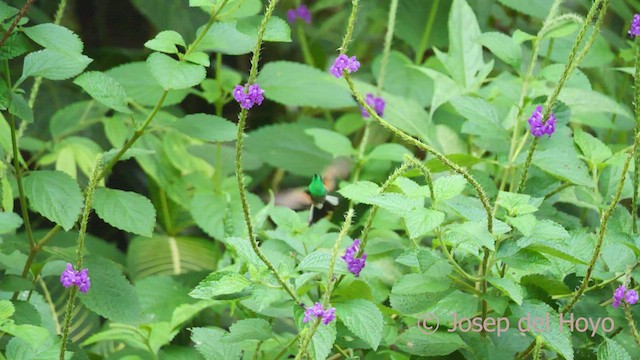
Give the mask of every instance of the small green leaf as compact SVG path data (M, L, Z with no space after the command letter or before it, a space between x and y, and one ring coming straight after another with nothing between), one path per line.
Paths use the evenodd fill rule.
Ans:
M382 144L375 147L368 156L369 159L383 160L387 160L399 162L404 162L404 155L411 155L410 151L402 145L393 143L385 143L387 144Z
M337 318L352 332L367 343L374 351L378 348L382 336L384 323L382 314L376 305L367 300L361 299L355 299L335 304Z
M15 93L11 93L12 99L10 103L8 108L9 112L24 121L28 123L33 122L34 118L33 113L31 108L25 100L22 95Z
M313 137L316 145L321 149L333 155L333 157L348 156L353 154L354 150L349 139L343 135L330 130L320 129L306 129L305 133Z
M242 349L238 343L225 343L221 341L226 332L219 328L191 328L191 339L194 343L197 350L206 360L218 360L239 359L242 354Z
M134 288L124 276L116 264L109 260L93 255L86 255L83 267L88 268L88 274L91 280L91 289L85 294L79 292L80 301L89 309L106 318L115 322L120 322L128 324L135 324L142 319L142 310L141 305Z
M65 52L76 54L81 54L83 50L83 44L80 38L72 31L65 27L51 23L46 23L28 27L23 27L22 31L32 40L45 48Z
M187 135L201 140L213 142L222 142L235 140L237 135L237 126L231 122L221 117L213 115L201 113L186 116L171 124L172 127Z
M306 256L300 263L296 270L303 272L310 272L327 273L328 271L331 260L331 254L327 252L315 251ZM341 259L337 259L334 268L334 273L339 274L349 274L345 261Z
M370 204L369 199L374 196L380 194L380 187L376 184L372 182L366 181L359 181L348 185L344 187L338 191L341 195L348 199L352 200L358 203Z
M143 196L133 192L104 188L98 188L95 192L93 202L93 206L98 216L107 223L119 229L136 234L149 237L152 235L155 224L156 214L155 209L149 200Z
M574 140L586 158L593 164L599 164L603 163L613 155L611 150L602 141L578 128L574 133Z
M500 191L498 195L497 202L500 206L506 209L510 215L520 215L532 213L537 211L539 206L542 204L542 198L533 198L529 195Z
M522 55L521 54L521 48L511 37L499 32L488 32L482 34L478 39L479 43L486 47L495 55L500 59L517 69L519 69Z
M179 45L186 49L185 42L180 34L175 31L171 30L165 30L157 34L155 38L145 42L144 46L152 50L166 53L175 54L180 53L175 45Z
M83 206L83 196L77 183L68 175L62 172L56 171L40 170L38 171L32 171L24 180L25 193L32 208L48 219L62 226L65 231L69 231L72 228L79 216Z
M464 189L467 183L466 179L461 175L452 175L450 176L440 177L434 181L434 193L435 201L440 202L447 200L456 196L461 193Z
M178 61L164 54L155 52L148 57L147 62L152 74L155 78L165 90L184 89L190 88L199 84L206 78L206 72L204 67L199 65Z
M605 337L603 342L598 346L597 355L597 360L631 360L631 357L625 349L615 341L611 339Z
M229 343L238 342L246 340L269 340L272 336L273 330L270 323L263 319L245 319L235 322L229 329L230 333L222 337L221 341L224 343Z
M119 83L109 76L101 72L92 71L90 72L85 72L74 80L74 83L84 89L92 98L105 105L115 110L125 113L131 113L131 111L127 105L127 96L124 89Z
M12 302L8 300L0 300L0 320L5 320L9 318L14 314L15 310L15 308Z
M488 277L487 281L512 299L516 304L521 305L523 300L523 290L521 286L517 283L507 278L502 278Z
M0 212L0 234L5 234L14 232L17 229L23 224L22 218L18 215L12 212Z
M218 296L223 295L228 295L238 293L250 286L251 282L245 277L237 273L229 271L218 271L210 274L204 279L191 291L189 295L194 298L201 299L213 299Z
M424 208L420 208L410 212L404 216L406 226L411 239L417 239L427 234L441 224L445 218L445 213L438 211Z
M199 51L195 51L185 55L184 59L192 63L204 66L205 67L209 67L210 65L209 55L204 52Z
M422 356L445 356L461 348L466 346L463 340L456 333L442 332L437 332L430 334L425 334L416 326L412 326L398 337L395 342L398 348L411 354Z
M142 105L147 106L154 106L163 94L164 90L160 84L153 76L148 65L144 62L134 62L118 66L107 71L106 74L114 79L123 86L128 96ZM181 90L169 91L162 106L168 106L180 103L188 95L188 88Z
M30 76L35 77L39 76L51 80L65 80L80 74L93 60L85 55L62 52L51 49L45 49L39 51L33 52L27 55L24 60L23 72L21 78L23 80Z
M263 37L263 41L276 42L291 42L290 29L286 21L276 16L271 16L267 24ZM236 26L237 30L244 34L257 39L259 29L264 18L264 16L253 16L249 17L245 17L238 19Z

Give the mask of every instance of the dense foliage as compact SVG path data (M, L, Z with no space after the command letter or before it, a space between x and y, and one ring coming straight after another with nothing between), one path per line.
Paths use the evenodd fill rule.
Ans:
M0 359L419 359L639 359L640 347L638 292L640 241L637 212L640 165L640 17L638 1L582 0L431 0L130 0L61 2L0 0L2 79L0 89ZM125 29L130 48L86 42L107 29L111 20ZM105 21L108 6L125 12Z

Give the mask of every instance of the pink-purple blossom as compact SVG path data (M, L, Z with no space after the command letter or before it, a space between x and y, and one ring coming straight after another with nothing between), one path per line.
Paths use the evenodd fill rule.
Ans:
M322 323L326 325L330 323L331 321L335 319L335 308L323 309L322 304L317 302L311 307L307 307L305 313L303 321L305 323L309 322L313 318L318 318L322 319Z
M352 244L346 250L345 254L341 258L346 262L348 270L353 273L355 277L359 277L360 272L361 272L365 265L367 256L366 253L362 253L362 257L358 258L356 256L360 249L360 239L355 239Z
M543 113L543 107L538 104L535 109L528 121L531 128L531 134L536 137L540 137L546 134L550 137L555 130L557 121L555 115L551 112L546 122L543 122Z
M360 65L355 56L349 57L344 54L340 54L335 60L333 65L331 66L330 71L336 78L340 78L345 70L349 73L355 72L359 69Z
M373 94L369 93L366 96L365 102L375 111L378 116L383 116L385 105L385 101L380 97L375 97ZM361 113L364 118L368 118L369 114L363 106L361 109Z
M62 272L60 280L63 286L67 288L74 285L78 287L80 292L87 293L91 285L90 278L88 275L88 269L85 268L80 271L75 271L71 263L67 263L66 269Z
M640 36L640 14L635 14L632 21L630 29L628 33L632 38L636 36Z
M309 24L311 23L311 14L309 10L305 4L300 4L297 8L288 10L287 14L288 20L289 23L293 23L297 18L299 18Z
M614 292L612 307L617 308L623 301L630 305L633 305L637 303L639 298L638 292L632 289L627 290L624 285L620 285Z
M264 100L264 95L263 97L264 90L262 90L258 84L252 84L247 87L247 85L243 86L237 84L233 92L234 99L240 104L241 108L250 109L255 105L261 105Z

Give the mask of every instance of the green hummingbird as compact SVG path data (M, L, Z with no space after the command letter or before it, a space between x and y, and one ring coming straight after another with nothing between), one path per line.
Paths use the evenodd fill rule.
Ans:
M309 224L314 223L326 215L330 210L324 206L327 202L331 207L335 207L338 205L339 201L338 197L328 194L327 190L320 175L314 174L307 189L312 201L310 208L309 219Z

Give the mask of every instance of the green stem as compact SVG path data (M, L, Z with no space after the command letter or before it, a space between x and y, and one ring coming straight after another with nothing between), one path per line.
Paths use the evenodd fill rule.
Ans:
M536 336L535 345L534 349L533 350L533 359L536 360L540 360L541 358L541 351L543 343L543 340L541 336Z
M283 348L281 350L274 358L274 360L279 360L286 352L298 339L300 335L301 334L296 334L288 344Z
M198 45L206 35L218 16L219 12L222 10L229 0L224 0L217 9L213 10L208 21L205 25L203 30L199 33L194 42L190 44L185 53L183 58L188 56L190 54L196 49Z
M421 65L424 53L426 51L427 45L433 26L439 5L440 0L433 0L432 4L428 19L424 29L422 37L420 41L419 46L416 52L414 61L416 65Z
M309 344L319 325L321 320L318 318L313 324L310 330L309 331L302 339L301 345L297 355L296 356L294 360L301 360L303 355L306 351Z
M163 189L159 189L159 197L165 231L166 231L168 235L175 236L169 211L168 201L167 198L166 193Z
M348 47L348 45L351 40L353 32L355 25L356 16L359 2L359 0L351 0L352 4L352 8L348 22L346 32L341 46L339 49L341 54L346 54Z
M312 54L310 50L303 24L299 20L296 26L296 31L301 50L302 50L304 60L309 66L315 67L315 65Z
M238 119L238 129L236 141L236 147L235 170L243 213L251 246L256 254L275 276L277 280L297 304L304 307L304 305L296 294L282 277L274 266L266 257L262 252L255 236L248 202L246 196L246 191L244 183L244 174L242 164L242 152L244 133L244 128L248 113L247 109L243 108L239 114ZM274 10L278 0L271 0L269 3L259 30L257 42L251 62L251 68L248 83L250 86L254 82L257 76L257 68L259 60L260 49L262 44L262 40L266 29L266 25Z
M636 124L635 129L636 137L640 132L640 45L636 42L635 70L634 83L634 100L635 120ZM633 228L634 235L638 233L637 217L638 207L638 192L640 168L640 153L636 152L635 157L633 180L632 216Z
M458 274L470 281L474 282L478 282L482 280L482 278L471 275L464 270L455 260L453 256L442 239L440 239L440 243L442 251L446 256L450 263Z
M83 263L83 258L84 244L88 221L91 210L93 195L98 184L101 171L101 159L97 162L85 192L84 206L81 220L76 252L76 269L81 270ZM70 295L67 302L64 326L62 330L62 339L59 359L64 360L67 342L73 309L75 304L75 299L77 291L77 286L72 286Z
M639 333L634 320L633 315L631 311L631 306L625 302L624 303L624 313L630 328L630 331L636 343L640 346L640 333Z
M600 228L599 229L597 242L591 260L589 264L584 278L579 288L568 304L561 310L561 313L565 313L571 309L586 290L601 249L603 242L607 224L620 198L623 188L630 163L636 152L640 141L640 132L634 137L634 142L627 157L622 169L622 175L612 202L602 215Z
M390 51L392 41L395 27L395 23L398 3L398 0L391 0L388 19L387 24L387 31L385 35L384 47L383 52L379 73L377 81L377 96L380 96L382 91L386 73Z

